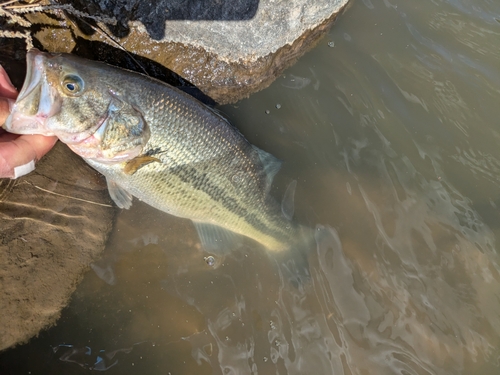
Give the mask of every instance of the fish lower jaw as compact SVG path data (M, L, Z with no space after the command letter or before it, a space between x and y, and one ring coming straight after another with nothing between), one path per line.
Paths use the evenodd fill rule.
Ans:
M40 116L26 115L20 112L13 111L9 117L8 117L3 126L3 128L9 132L16 134L25 134L29 135L38 134L49 136L56 135L47 129L45 123L48 117Z

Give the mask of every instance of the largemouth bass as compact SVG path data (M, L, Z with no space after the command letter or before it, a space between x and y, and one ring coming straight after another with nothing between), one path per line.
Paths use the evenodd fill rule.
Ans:
M4 127L7 131L19 134L55 135L94 168L106 177L110 195L120 208L130 208L133 196L152 206L175 216L191 219L195 225L205 248L215 251L223 242L230 243L233 235L241 235L251 238L273 252L284 252L305 236L306 229L291 220L294 183L287 191L285 203L280 206L269 194L272 180L280 165L276 158L252 145L223 117L189 95L169 85L144 75L66 54L47 54L34 49L27 54L27 75L23 86Z

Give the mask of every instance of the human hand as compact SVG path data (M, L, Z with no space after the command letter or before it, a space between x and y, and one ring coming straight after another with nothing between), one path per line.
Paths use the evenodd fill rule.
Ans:
M0 178L17 178L35 170L35 163L53 147L57 140L57 137L48 137L40 135L19 135L8 133L0 127ZM0 125L4 123L10 113L10 109L17 96L17 92L2 66L0 64Z

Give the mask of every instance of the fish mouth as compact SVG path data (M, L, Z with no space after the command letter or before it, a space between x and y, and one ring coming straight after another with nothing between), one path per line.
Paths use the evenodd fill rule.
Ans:
M21 101L25 98L31 93L40 85L42 76L42 69L36 69L37 65L40 67L42 61L41 60L43 57L42 52L37 49L31 49L27 54L26 59L27 63L27 67L26 76L22 87L17 100Z
M14 104L13 104L11 113L3 126L9 132L20 134L32 134L55 135L48 131L45 125L46 120L60 111L61 105L61 100L57 92L47 81L45 75L45 66L51 55L47 54L36 49L31 49L26 55L27 67L26 75L23 86Z

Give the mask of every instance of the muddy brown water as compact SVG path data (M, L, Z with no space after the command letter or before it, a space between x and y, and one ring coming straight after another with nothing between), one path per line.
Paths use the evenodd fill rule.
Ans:
M500 4L495 1L463 1L356 0L321 43L267 89L235 105L221 108L250 141L285 161L272 193L280 197L289 181L298 180L295 213L298 220L313 227L318 225L317 246L309 251L311 281L298 287L289 284L272 259L252 243L226 257L216 257L214 266L201 249L191 223L169 216L138 202L120 214L104 258L86 276L57 325L25 345L0 354L1 374L84 374L99 371L116 374L498 374L500 370L500 262L499 254L500 206Z

